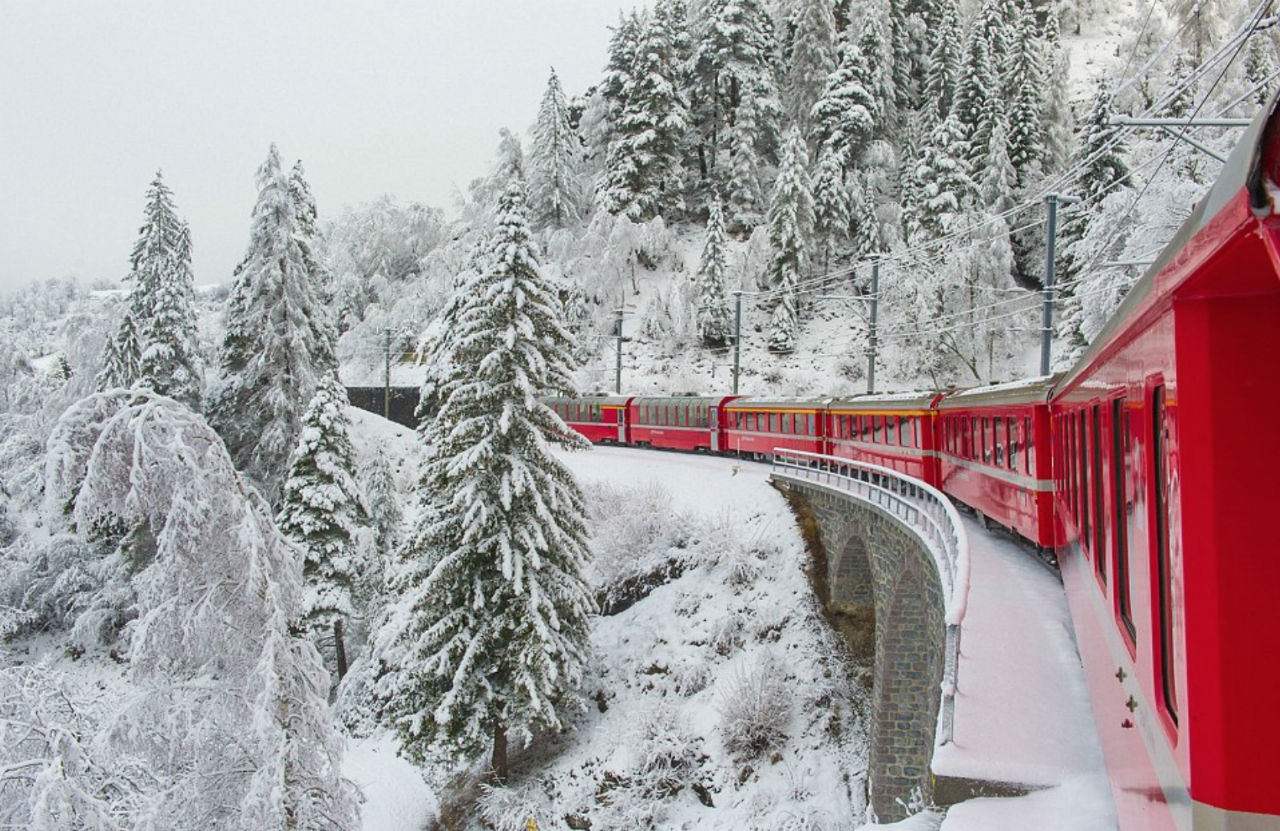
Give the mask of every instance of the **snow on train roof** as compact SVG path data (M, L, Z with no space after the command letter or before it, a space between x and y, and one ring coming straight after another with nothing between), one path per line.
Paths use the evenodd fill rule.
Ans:
M1045 399L1061 375L1059 374L1040 376L967 389L950 394L940 402L939 409L944 409L950 406L966 406L980 401L993 403L1001 401L1016 401L1023 402L1031 400Z
M783 409L816 408L824 407L832 400L828 397L773 397L765 398L743 397L737 399L725 406L727 410L741 409Z

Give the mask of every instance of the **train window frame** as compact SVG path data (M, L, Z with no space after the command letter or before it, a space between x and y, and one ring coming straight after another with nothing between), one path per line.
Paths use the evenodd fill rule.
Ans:
M1150 416L1148 427L1151 431L1149 446L1148 468L1151 492L1151 537L1154 579L1152 608L1155 618L1153 630L1156 641L1153 650L1157 677L1155 681L1159 709L1176 730L1179 723L1180 700L1175 677L1172 574L1172 554L1170 538L1168 476L1168 438L1167 389L1162 378L1149 387Z
M1078 484L1077 498L1079 505L1079 541L1082 549L1092 555L1092 544L1090 520L1089 489L1092 478L1088 468L1089 461L1088 448L1088 425L1085 411L1081 410L1077 415L1076 423L1078 434Z
M992 456L991 437L992 439L991 422L991 418L985 416L981 418L981 459L984 464L990 464Z
M1016 417L1009 418L1009 444L1007 456L1008 469L1014 472L1019 472L1019 462L1020 450L1022 446L1021 425L1021 420Z
M1128 484L1131 467L1132 436L1125 395L1112 398L1111 406L1113 473L1112 495L1113 537L1115 568L1115 611L1131 655L1135 653L1137 632L1133 617L1129 535L1129 517L1132 504Z
M1005 446L1002 440L1002 436L1005 430L1005 420L1002 416L997 416L992 419L992 459L995 466L1002 469L1005 465Z
M877 444L882 443L883 431L883 417L877 415L871 417L872 425L872 441Z
M1025 464L1024 469L1027 474L1034 475L1037 473L1034 463L1035 462L1032 420L1029 416L1024 416L1022 420L1023 424L1023 441L1024 460Z
M779 420L777 412L769 412L767 421L768 427L767 433L776 434L779 432Z
M1105 426L1100 403L1093 403L1088 413L1090 440L1091 488L1090 492L1093 535L1091 539L1093 547L1096 576L1104 587L1108 584L1110 577L1108 562L1107 528L1105 504L1105 490L1107 486L1107 478L1104 474L1104 460L1103 451Z
M817 434L816 427L816 413L809 413L806 418L807 434L813 436Z

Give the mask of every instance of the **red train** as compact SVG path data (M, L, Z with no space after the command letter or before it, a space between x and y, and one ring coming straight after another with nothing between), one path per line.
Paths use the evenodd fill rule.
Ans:
M1058 557L1122 829L1280 831L1280 648L1280 552L1275 521L1280 511L1280 442L1264 420L1280 410L1280 384L1270 362L1280 353L1280 222L1273 203L1280 177L1280 117L1274 103L1251 126L1213 188L1075 367L1064 375L959 392L799 400L688 396L639 398L604 396L547 400L564 421L593 441L767 458L779 447L874 462L914 475Z

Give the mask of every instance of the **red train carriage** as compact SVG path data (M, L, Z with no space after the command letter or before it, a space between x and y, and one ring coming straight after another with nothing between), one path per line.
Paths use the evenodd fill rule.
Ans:
M1276 541L1280 444L1271 421L1280 408L1275 362L1280 342L1280 227L1273 199L1280 160L1280 118L1271 108L1251 126L1212 190L1052 397L1057 516L1062 532L1058 553L1120 820L1124 829L1280 829L1280 558Z
M556 397L543 399L567 424L593 443L612 443L627 444L631 442L626 414L632 398L616 396L587 396L578 398Z
M725 450L747 457L761 459L771 458L775 447L823 454L825 446L823 434L826 399L775 399L739 398L726 408Z
M937 487L939 480L934 424L935 414L933 408L940 395L913 393L902 395L870 395L830 401L825 416L826 454L884 466L917 478Z
M1043 548L1054 548L1052 461L1049 452L1049 429L1048 400L1055 378L1043 378L979 388L946 396L938 404L937 434L939 446L940 488L952 497Z
M694 396L631 398L626 412L632 444L670 449L715 452L724 451L723 407L737 397L732 396L698 397Z

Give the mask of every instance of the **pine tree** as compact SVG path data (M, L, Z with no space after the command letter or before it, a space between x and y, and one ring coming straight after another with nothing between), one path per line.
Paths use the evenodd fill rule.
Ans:
M1016 186L1016 172L1008 152L1008 142L1004 125L997 124L988 147L988 154L981 168L981 179L978 183L981 201L990 214L1002 214L1013 209L1015 202L1013 198Z
M814 224L814 203L807 169L808 163L804 142L797 128L792 128L784 145L781 166L771 201L768 222L770 243L773 253L769 268L770 283L780 298L772 318L769 348L775 352L788 352L794 349L798 326L795 292L803 269L807 263L807 242L811 237Z
M727 196L726 226L731 232L746 236L764 221L765 205L765 162L756 149L758 114L753 102L744 101L736 113L736 120L731 129L728 141L727 180L724 186Z
M1266 105L1274 86L1273 78L1276 72L1276 43L1267 32L1254 30L1249 37L1245 68L1245 79L1255 88L1250 98L1259 106Z
M304 416L299 442L292 456L277 523L282 533L303 551L302 572L306 589L300 622L320 641L332 634L337 679L344 677L347 667L344 636L347 621L357 612L356 589L369 564L359 562L358 529L369 521L355 476L354 452L349 437L350 424L344 409L348 402L346 391L334 375L321 380Z
M895 85L893 44L887 37L879 15L871 14L864 18L858 40L858 47L862 56L865 87L879 104L878 131L882 132L889 125L899 124L898 93Z
M258 173L259 196L253 212L248 252L239 267L228 305L221 353L222 383L210 402L210 418L226 442L236 465L262 487L270 502L277 499L300 427L302 414L323 376L336 372L333 326L324 303L324 287L315 284L317 277L307 235L307 205L303 203L301 220L295 197L297 186L281 168L278 150L274 144Z
M370 517L376 534L375 542L378 550L384 557L398 545L402 513L398 492L391 467L383 448L379 447L367 471L363 485Z
M1033 14L1028 10L1018 19L1012 53L1009 57L1009 74L1008 85L1011 91L1008 110L1009 154L1019 184L1025 184L1045 153L1045 140L1042 120L1045 103L1043 90L1045 85L1041 44L1035 34Z
M675 85L678 75L666 34L652 19L644 27L630 79L623 92L626 102L609 148L600 195L601 205L614 214L626 214L632 221L643 222L657 215L676 216L683 210L680 176L684 135L686 127L685 105Z
M491 746L498 779L506 779L508 735L529 740L534 731L564 727L564 711L575 703L588 649L588 617L594 605L581 573L589 555L583 497L570 472L549 452L552 444L586 447L537 396L570 390L570 345L554 290L542 276L525 217L524 195L513 185L501 198L498 223L484 256L484 267L465 288L467 298L453 333L456 372L439 415L425 427L430 443L422 490L426 498L420 523L401 553L405 561L397 586L403 599L378 639L385 674L377 686L384 712L410 758L420 760L438 752L471 759Z
M726 293L726 278L727 264L723 212L719 202L715 201L710 205L705 242L695 280L694 292L698 302L696 318L699 337L705 346L722 346L731 339L731 328Z
M759 167L774 161L779 140L782 111L775 76L776 37L770 16L758 0L705 0L691 15L695 33L691 119L696 128L706 176L713 176L717 165L726 160L740 167ZM743 141L743 129L739 124L747 114L753 134L750 145ZM756 158L749 160L739 158L743 152L751 152ZM750 107L749 114L740 111Z
M824 91L828 77L837 67L837 41L834 15L830 0L797 0L798 8L787 70L787 104L792 121L797 124L806 132L811 111Z
M852 201L852 208L856 215L854 241L854 249L855 259L860 262L866 262L883 253L886 249L881 221L876 209L875 191L860 178L854 180L854 197Z
M107 343L103 369L96 380L100 389L140 385L176 399L199 410L203 392L203 373L199 361L189 229L177 215L172 196L158 172L147 192L144 221L131 255L130 290L126 309L116 336Z
M925 82L924 97L931 111L939 120L945 118L951 111L957 87L961 77L962 50L960 29L959 10L956 0L942 0L937 26L937 34L929 58Z
M832 253L847 242L851 226L852 210L849 190L844 181L844 169L838 154L825 144L820 148L813 186L814 208L814 235L819 249L822 253L822 268L824 272L828 270Z
M906 229L909 237L937 237L951 232L958 224L959 217L976 192L975 186L967 171L962 153L966 146L963 137L963 127L953 114L935 127L922 151L921 158L912 171L907 203L904 209Z
M1066 169L1072 154L1074 135L1074 117L1070 103L1070 72L1068 56L1061 45L1058 29L1057 15L1049 14L1046 22L1044 38L1045 63L1049 66L1041 125L1045 141L1044 169L1046 173L1055 173Z
M1082 154L1085 160L1085 166L1076 182L1076 192L1084 201L1086 205L1097 205L1105 195L1118 185L1127 184L1129 174L1128 167L1123 160L1124 146L1119 140L1119 129L1111 125L1113 93L1105 81L1099 81L1096 87L1087 122L1084 126L1084 143Z
M98 391L120 388L131 388L138 378L141 349L138 323L134 316L131 303L126 300L119 325L114 336L108 338L104 351L102 368L95 378L95 386Z
M856 43L846 42L839 50L838 68L828 76L823 93L812 109L813 134L820 147L829 147L839 160L844 170L854 169L866 146L878 128L881 114L881 102L875 96L869 63Z
M532 133L532 141L528 161L530 202L534 225L539 228L562 228L583 219L583 185L581 177L581 142L569 122L568 106L558 76L552 68Z
M993 102L999 99L998 77L993 73L988 41L979 27L975 26L970 31L962 67L962 77L956 93L952 112L961 128L961 134L966 146L962 151L957 147L952 149L967 159L985 157L992 128Z
M607 142L612 140L613 131L620 122L627 101L626 91L633 78L633 70L643 29L639 15L634 9L628 16L620 12L617 26L610 29L611 33L606 69L600 87L600 94L605 103L607 121L610 128L604 137Z

